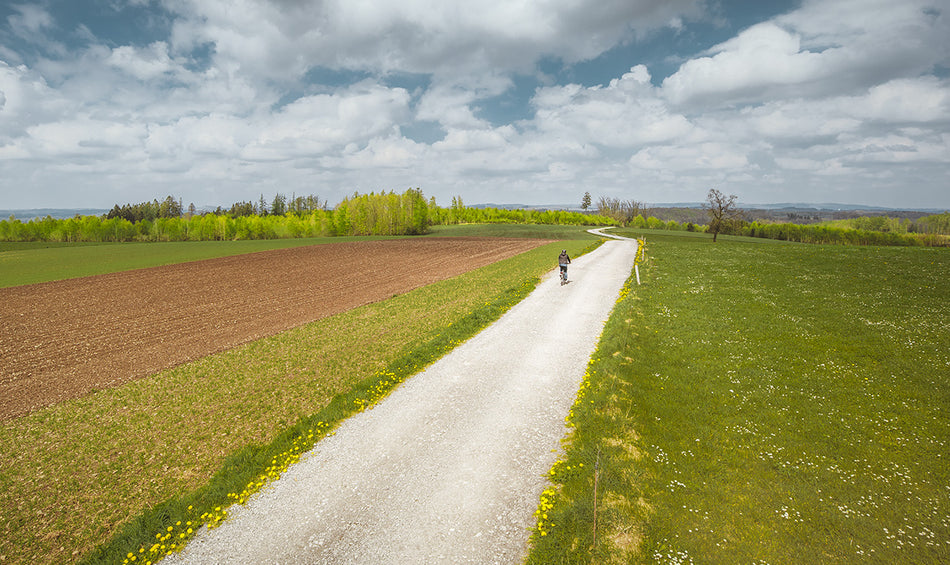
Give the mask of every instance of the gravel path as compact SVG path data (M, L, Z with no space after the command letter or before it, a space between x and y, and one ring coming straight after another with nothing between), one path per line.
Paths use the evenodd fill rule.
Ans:
M565 430L564 423L603 326L634 264L636 241L610 241L571 264L569 284L561 286L554 269L529 296L491 326L395 390L375 408L349 418L273 484L250 499L246 505L232 507L230 518L215 530L200 532L182 552L165 559L162 564L274 563L289 564L521 563L540 494L547 484L544 475L556 459Z

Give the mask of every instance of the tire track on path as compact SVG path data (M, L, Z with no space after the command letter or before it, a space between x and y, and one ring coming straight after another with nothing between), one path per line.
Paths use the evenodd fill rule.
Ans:
M214 530L202 530L182 552L164 559L166 565L210 563L402 564L409 563L519 563L523 558L537 502L565 431L564 423L606 320L635 262L636 241L610 241L571 264L571 283L561 286L553 269L530 296L510 310L500 320L422 372L408 380L373 409L351 417L269 487L252 497L245 506L232 506L229 519Z

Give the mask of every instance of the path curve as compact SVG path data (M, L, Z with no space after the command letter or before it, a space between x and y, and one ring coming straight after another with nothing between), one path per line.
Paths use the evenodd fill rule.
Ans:
M554 462L565 430L564 422L609 313L634 265L636 241L609 241L571 264L569 285L560 285L554 269L544 278L535 291L495 323L422 372L410 378L373 409L351 417L269 487L253 496L245 506L232 506L229 519L214 530L202 530L182 552L162 560L164 565L222 563L294 564L521 563L540 494L547 484L544 476Z

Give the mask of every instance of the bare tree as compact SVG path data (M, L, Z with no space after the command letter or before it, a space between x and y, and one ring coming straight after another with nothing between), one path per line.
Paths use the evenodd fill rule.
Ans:
M644 207L643 203L635 200L623 200L601 196L598 201L598 214L609 217L618 221L624 226L628 226L633 219L640 214Z
M713 232L713 242L715 242L719 233L723 231L732 223L742 219L743 210L737 208L736 201L737 197L735 194L727 196L715 189L710 189L707 195L707 201L703 204L703 208L708 214L710 220L708 231Z
M599 216L600 215L615 218L619 211L619 200L608 198L604 196L599 196L597 206Z
M641 214L642 210L644 210L644 203L632 199L623 201L620 204L624 225L629 225L635 217Z

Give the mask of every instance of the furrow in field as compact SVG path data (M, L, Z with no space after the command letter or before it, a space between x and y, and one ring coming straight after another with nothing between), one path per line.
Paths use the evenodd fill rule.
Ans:
M378 301L507 258L548 242L539 240L471 238L438 238L339 243L287 249L70 280L0 289L0 320L4 321L0 342L0 421L100 389L116 386L133 379L372 302Z

